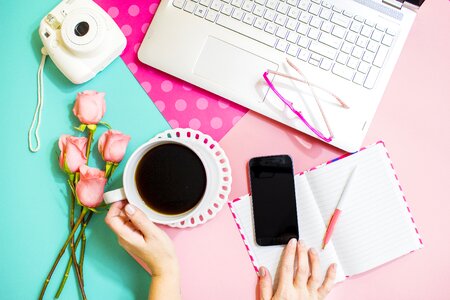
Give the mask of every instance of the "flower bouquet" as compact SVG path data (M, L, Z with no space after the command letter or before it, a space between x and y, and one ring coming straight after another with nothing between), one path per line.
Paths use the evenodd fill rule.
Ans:
M77 137L63 134L59 139L58 145L60 150L59 159L59 166L66 173L68 178L67 182L70 188L69 223L70 232L55 260L45 280L40 293L39 299L43 299L47 287L57 266L66 250L70 249L70 257L67 263L65 271L55 298L59 297L63 289L72 266L74 267L77 280L83 299L87 299L84 288L83 267L86 244L85 230L94 214L101 211L100 207L103 201L103 195L105 186L124 157L130 137L112 129L110 125L101 121L106 109L105 94L94 91L85 91L77 94L73 112L81 123L76 129L87 136ZM105 162L105 169L102 170L88 166L89 159L96 129L100 125L105 126L109 129L100 136L98 143L98 150ZM78 257L77 250L80 243L81 244Z

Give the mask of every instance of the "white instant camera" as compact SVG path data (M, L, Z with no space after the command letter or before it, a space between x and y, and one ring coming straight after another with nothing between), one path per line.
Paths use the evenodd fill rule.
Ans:
M55 64L66 77L75 84L81 84L93 78L97 73L101 71L112 62L115 58L121 54L126 45L126 38L112 18L101 8L97 4L90 0L64 0L51 11L40 23L39 35L47 52Z

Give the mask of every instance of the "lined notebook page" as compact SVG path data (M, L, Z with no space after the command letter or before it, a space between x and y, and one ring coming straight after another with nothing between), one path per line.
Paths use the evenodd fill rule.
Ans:
M314 247L319 253L321 264L322 274L324 277L327 267L332 263L338 263L337 276L336 281L341 281L345 279L344 273L341 267L333 245L331 245L324 251L319 251L321 244L325 226L320 213L315 203L307 182L304 176L295 176L295 181L297 200L297 206L299 230L300 239L301 237L309 247ZM254 265L258 268L265 265L274 278L277 268L284 246L260 246L256 244L255 238L251 197L245 196L239 200L232 203L232 210L235 214L237 218L237 222L241 228L241 232L245 237L245 241L250 250L250 254L254 260Z
M324 222L327 223L335 208L349 176L354 167L358 165L357 172L349 191L349 195L333 234L332 239L340 262L346 275L352 275L366 271L417 249L422 247L396 178L385 148L382 144L377 144L362 151L330 164L309 172L305 174Z

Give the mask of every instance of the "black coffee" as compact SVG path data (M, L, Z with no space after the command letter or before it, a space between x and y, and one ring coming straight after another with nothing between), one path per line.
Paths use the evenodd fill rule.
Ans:
M192 150L185 146L178 144L165 144L156 147L148 151L142 158L137 167L135 175L136 186L141 197L150 208L163 214L174 215L183 213L195 207L203 197L206 187L206 172L201 160Z

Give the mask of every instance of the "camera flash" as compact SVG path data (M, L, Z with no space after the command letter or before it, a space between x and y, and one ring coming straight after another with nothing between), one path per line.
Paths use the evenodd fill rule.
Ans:
M61 25L59 21L51 14L48 14L46 18L46 22L55 30L60 29Z

